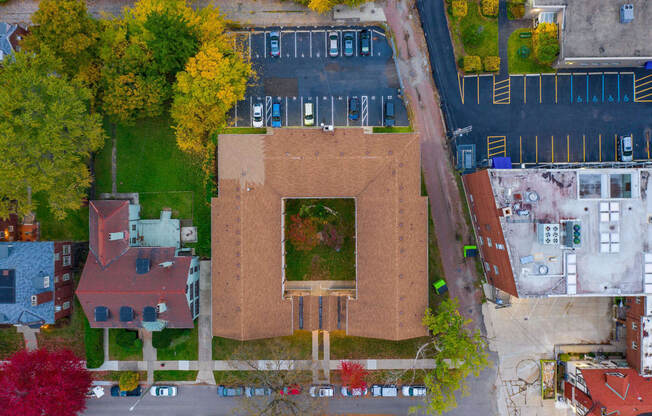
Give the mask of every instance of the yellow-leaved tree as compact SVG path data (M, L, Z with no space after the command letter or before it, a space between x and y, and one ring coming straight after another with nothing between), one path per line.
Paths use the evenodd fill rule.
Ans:
M226 126L227 113L238 101L244 98L248 81L254 74L249 61L240 54L230 49L224 49L214 43L202 46L197 55L189 59L184 72L177 73L177 80L171 114L175 124L177 143L182 150L207 159L212 154L213 146L210 137L218 128Z

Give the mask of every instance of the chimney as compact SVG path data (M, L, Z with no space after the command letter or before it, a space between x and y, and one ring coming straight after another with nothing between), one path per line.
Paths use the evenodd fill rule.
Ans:
M36 306L49 302L53 300L53 291L45 291L47 292L42 292L31 296L31 306Z

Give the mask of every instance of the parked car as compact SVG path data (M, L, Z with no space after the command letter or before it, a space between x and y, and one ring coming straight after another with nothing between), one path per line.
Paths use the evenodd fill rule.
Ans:
M245 387L244 392L246 397L268 396L272 394L272 390L269 388L265 387L261 387L247 386L249 387Z
M301 392L301 388L300 386L295 384L296 385L292 385L284 387L280 392L281 395L299 395Z
M371 51L371 36L370 31L365 29L361 31L359 35L360 39L359 41L360 43L360 55L365 56L366 56L370 55Z
M142 391L141 386L138 386L134 389L130 391L126 391L120 390L119 386L114 384L111 388L111 396L118 397L136 396L140 396Z
M405 397L421 397L426 396L426 386L424 385L403 385L402 388L402 395Z
M244 392L244 391L243 387L238 386L234 386L228 387L230 386L219 385L217 390L217 394L220 396L225 397L238 397L243 396Z
M261 128L264 124L263 113L264 112L262 103L259 102L253 105L253 127L257 128Z
M360 397L365 396L368 394L368 390L365 386L365 388L358 388L352 389L348 387L342 386L340 391L342 396L347 397Z
M343 37L343 50L344 56L345 56L349 57L354 55L354 39L355 37L353 32L344 32Z
M311 397L333 397L334 395L334 386L332 385L314 385L310 387L309 393Z
M349 101L349 119L354 121L359 119L360 106L360 102L359 98L355 97L352 97Z
M619 148L618 146L620 157L620 161L625 162L631 162L633 159L633 142L631 136L621 136L619 140Z
M338 33L333 31L328 34L328 52L330 57L337 57L339 54L339 37Z
M177 395L177 387L175 386L162 385L158 386L152 386L150 390L150 394L153 396L160 397L173 397Z
M384 116L384 125L387 127L392 127L395 125L394 114L394 103L391 101L386 101L385 103Z
M276 102L272 104L272 127L281 127L282 123L281 122L281 104L278 102Z
M304 103L304 125L307 126L313 126L314 124L314 106L312 102L308 102Z
M396 385L378 385L376 384L371 386L371 395L374 397L396 397L398 394L398 389Z
M279 57L280 55L280 32L276 31L272 31L269 36L269 52L270 56L275 57Z

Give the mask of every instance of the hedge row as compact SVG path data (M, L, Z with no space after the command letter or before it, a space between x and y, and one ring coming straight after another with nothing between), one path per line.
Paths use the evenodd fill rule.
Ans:
M498 16L499 8L499 0L482 0L481 5L482 14L486 16L488 16L493 17Z
M466 73L481 72L484 68L484 71L489 72L496 72L500 70L500 58L497 56L488 56L484 58L484 61L478 56L467 55L463 57L462 64L463 71Z
M463 17L467 15L468 7L467 0L454 0L452 3L452 13L454 17Z

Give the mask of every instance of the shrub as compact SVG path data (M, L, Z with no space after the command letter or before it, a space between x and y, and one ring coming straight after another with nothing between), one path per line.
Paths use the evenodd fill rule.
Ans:
M317 226L313 218L302 218L298 215L294 215L290 217L291 222L288 231L288 238L295 248L300 251L308 251L315 247L319 242L317 234Z
M136 332L128 330L118 330L116 337L116 343L120 346L124 348L133 348L139 340Z
M463 17L467 15L468 7L467 0L454 0L452 4L452 12L453 16L458 17Z
M104 361L103 338L103 333L102 329L96 328L91 328L85 316L84 317L84 335L85 351L87 366L89 368L97 368L101 366Z
M535 30L533 36L533 44L536 60L543 64L551 64L556 58L559 52L558 31L556 23L540 23Z
M120 390L125 391L130 391L134 389L138 386L139 382L139 373L132 371L126 371L121 374L119 380L119 386Z
M464 62L463 66L464 72L478 72L482 70L482 66L481 59L479 56L475 56L467 55L468 56L464 56Z
M484 37L484 27L477 24L471 24L471 25L464 27L462 31L462 40L465 46L475 46L479 45L482 41Z
M510 2L509 5L509 11L513 19L522 19L525 13L525 7L523 3Z
M499 1L497 0L482 0L481 5L481 10L483 15L493 17L498 16L499 8Z
M496 72L500 70L500 58L497 56L488 56L484 58L484 70L488 72Z
M153 347L158 349L165 348L169 347L171 344L173 336L172 332L166 328L161 331L153 332L152 337L152 341Z

